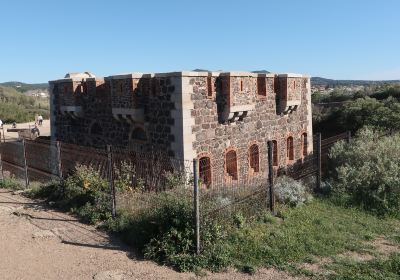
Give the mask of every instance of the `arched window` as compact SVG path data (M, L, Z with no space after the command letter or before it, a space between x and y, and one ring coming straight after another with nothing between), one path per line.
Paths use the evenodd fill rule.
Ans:
M302 154L303 156L307 156L308 152L307 153L308 148L308 144L307 133L303 133L301 137L302 145Z
M201 157L199 160L199 178L201 181L201 183L207 187L210 187L211 185L212 178L211 175L211 161L209 157Z
M252 168L254 172L259 172L259 149L257 145L255 144L253 144L249 149L249 156L250 164L250 168Z
M273 147L273 166L278 166L278 148L277 141L275 140L272 141Z
M95 135L102 135L103 133L102 128L98 123L94 123L94 125L93 123L90 129L90 134Z
M238 179L237 166L237 158L236 151L232 150L230 150L230 151L226 153L225 158L226 168L226 172L233 180L237 180Z
M147 140L147 136L143 128L139 127L135 128L132 132L131 137L132 140L145 141Z
M287 159L290 160L294 160L294 152L293 137L292 138L291 136L287 138Z

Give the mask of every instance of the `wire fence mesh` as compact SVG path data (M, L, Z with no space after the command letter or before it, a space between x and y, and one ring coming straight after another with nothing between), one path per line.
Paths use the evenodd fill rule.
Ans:
M88 166L98 173L100 177L110 183L106 194L112 206L113 215L124 212L136 214L150 213L165 192L174 192L183 199L193 202L193 211L198 206L200 228L209 221L225 220L239 213L244 216L252 216L263 210L269 210L270 200L268 173L270 167L275 176L286 175L298 180L307 180L318 175L319 167L325 165L329 149L338 141L351 139L348 132L319 141L315 136L313 142L314 151L320 152L307 153L307 143L303 142L297 145L289 141L285 168L277 167L278 155L276 150L277 144L272 142L271 160L269 162L267 151L263 151L256 145L250 146L247 153L238 153L234 150L227 151L224 157L211 160L210 156L202 156L196 159L195 170L193 161L189 161L170 157L166 152L156 150L144 151L135 147L124 147L108 146L104 149L85 147L72 144L42 140L0 143L1 165L4 170L19 178L28 176L27 181L35 181L48 182L55 179L62 180L73 174L78 165ZM194 183L198 179L198 190L194 192ZM300 160L294 161L294 155L301 155Z

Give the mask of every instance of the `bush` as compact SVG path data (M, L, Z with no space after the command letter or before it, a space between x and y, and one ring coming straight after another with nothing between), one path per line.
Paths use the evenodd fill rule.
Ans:
M0 180L0 188L2 188L14 190L23 190L25 187L24 183L20 180L19 180L14 177L6 177Z
M204 253L201 257L195 255L193 208L190 190L182 188L173 188L172 190L156 193L132 193L134 201L141 201L140 205L136 205L136 211L130 210L120 211L117 219L109 221L106 226L112 231L120 234L125 242L137 248L147 259L151 259L159 263L169 265L180 271L192 271L200 267L211 267L216 270L226 266L224 257L218 254L221 251L216 249L219 240L222 240L223 234L221 228L211 222L204 223L202 226L202 242ZM212 264L209 263L210 258L204 255L212 256Z
M78 215L83 221L95 224L95 223L109 219L111 216L111 204L108 182L101 178L100 174L92 168L82 165L78 165L74 174L70 176L65 180L63 186L58 182L52 182L30 192L30 196L34 198L45 198L49 201L55 202L55 206L63 210L72 212Z
M277 180L275 187L275 196L278 201L282 203L286 204L290 206L297 206L301 205L311 199L311 195L307 192L306 188L302 183L295 180L289 177L285 176L280 176Z
M107 181L101 178L100 174L95 170L93 168L81 165L78 165L74 174L65 180L62 200L58 202L61 207L66 208L77 214L86 222L95 223L110 218L111 211L111 207L109 187Z
M329 155L334 172L331 175L334 181L332 188L335 195L350 203L379 214L386 214L399 216L400 206L400 135L378 137L384 132L365 128L359 132L356 138L349 144L342 142L336 143L331 149Z

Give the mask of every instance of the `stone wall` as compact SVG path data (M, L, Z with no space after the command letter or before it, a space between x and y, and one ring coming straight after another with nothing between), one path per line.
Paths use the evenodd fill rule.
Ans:
M148 74L136 73L103 78L65 79L50 82L52 119L52 135L54 140L88 146L103 147L107 144L141 150L145 152L162 151L170 156L189 161L195 158L210 157L212 172L212 181L222 183L232 181L232 177L226 171L225 153L235 150L237 157L238 180L233 180L239 184L256 179L265 180L267 176L267 140L277 140L278 152L278 164L275 168L284 167L302 159L302 134L307 132L308 142L308 152L312 151L312 138L310 82L309 78L293 74L278 75L237 72L178 72L174 73ZM259 152L259 166L258 171L250 167L249 147L257 144ZM287 159L287 137L293 137L294 147L294 160Z
M190 80L193 85L192 96L194 107L192 114L195 124L191 127L195 137L193 148L198 157L208 156L211 160L213 181L229 180L226 171L225 155L228 150L236 150L238 161L238 170L239 176L238 183L245 183L255 176L262 178L267 178L267 140L276 140L278 145L279 166L283 167L302 159L301 138L302 133L307 133L308 139L308 151L312 152L312 135L311 124L306 116L311 115L311 107L307 106L310 102L310 94L307 87L310 78L296 78L296 92L294 92L301 101L301 105L290 114L284 115L279 113L279 102L282 92L274 92L275 77L270 75L260 75L265 81L265 94L257 91L261 88L256 84L262 81L257 75L240 77L230 75L229 78L222 76L222 82L216 79L217 89L215 99L207 98L207 82L206 78L197 77ZM249 110L244 118L233 121L225 121L218 117L221 112L219 108L228 106L244 105L253 105L255 109ZM258 144L260 156L260 167L259 172L254 172L249 166L249 149L252 144ZM294 144L294 161L288 161L286 154L286 141L289 136L293 136ZM280 88L287 84L286 79L279 78ZM229 79L229 88L225 85Z
M51 82L52 94L52 114L53 139L80 145L103 147L108 144L121 147L129 147L141 150L157 149L166 152L170 155L175 155L175 150L171 147L176 139L175 120L172 114L176 106L173 95L181 95L175 89L180 86L180 82L170 77L153 77L147 76L142 78L134 77L111 76L103 80L91 78L81 82L72 81L67 79ZM82 116L76 117L62 111L65 106L82 108ZM129 115L135 108L142 110L143 115L140 121L132 120ZM143 129L147 139L137 139L133 132L138 128ZM79 88L80 83L85 83L85 91L80 93ZM64 91L64 87L72 90ZM123 117L117 114L122 113Z

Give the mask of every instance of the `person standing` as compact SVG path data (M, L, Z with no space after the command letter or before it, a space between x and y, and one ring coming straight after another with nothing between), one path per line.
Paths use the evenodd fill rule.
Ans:
M42 115L39 115L38 118L38 122L39 126L42 126L43 120L43 119Z

